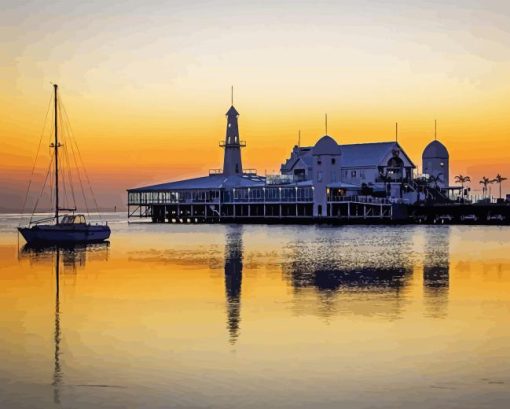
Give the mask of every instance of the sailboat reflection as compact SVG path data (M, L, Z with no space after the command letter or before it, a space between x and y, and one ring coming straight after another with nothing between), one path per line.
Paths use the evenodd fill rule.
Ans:
M450 227L446 225L444 226L434 227L426 230L426 242L423 269L423 281L425 309L428 315L437 318L445 317L447 313L449 286L449 251Z
M61 302L60 298L61 284L61 266L64 272L76 273L79 268L84 267L88 258L107 260L108 256L109 242L94 244L66 246L52 246L36 247L28 245L23 246L19 255L20 260L27 260L31 263L48 263L53 262L55 274L55 298L54 321L54 332L53 336L54 342L54 364L52 382L54 403L60 405L60 393L63 377L61 362L62 353L61 348L62 333L61 326Z
M104 243L88 244L81 244L65 246L34 246L26 244L22 247L19 256L20 259L26 259L31 263L48 263L52 262L57 254L61 257L63 266L66 272L70 271L75 272L80 268L85 266L87 260L108 260L109 254L109 241Z
M54 401L56 404L60 404L60 386L62 379L62 372L60 362L60 354L61 356L60 347L61 338L60 317L60 250L57 246L56 250L55 261L55 278L56 282L55 301L55 315L54 338L54 360L53 383L52 381Z
M232 226L226 236L225 253L225 263L224 267L225 275L225 287L227 306L227 326L229 333L229 341L233 346L239 337L240 321L241 295L243 259L242 226L238 226Z

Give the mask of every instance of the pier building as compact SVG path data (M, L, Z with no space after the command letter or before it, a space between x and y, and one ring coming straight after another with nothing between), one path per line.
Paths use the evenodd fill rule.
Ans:
M431 196L430 187L416 183L416 167L404 149L397 141L351 144L343 144L329 135L324 135L312 146L294 146L288 158L282 163L279 174L258 175L256 171L244 168L242 161L242 150L247 144L240 138L239 125L239 113L232 104L225 115L227 120L225 139L218 144L224 151L223 169L211 169L208 174L202 177L128 189L128 217L150 218L155 222L225 222L229 221L250 222L275 222L359 221L382 222L406 218L406 204L412 204L429 197L439 197L441 187L447 187L449 165L446 148L436 140L425 149L423 156L423 165L432 176L443 176L442 186L435 186L436 194Z

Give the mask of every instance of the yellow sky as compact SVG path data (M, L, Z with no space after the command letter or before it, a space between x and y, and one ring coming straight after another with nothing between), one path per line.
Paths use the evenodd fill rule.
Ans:
M432 139L434 119L438 120L439 139L447 145L451 156L451 174L468 174L477 182L481 176L510 175L509 153L510 143L510 6L501 2L455 1L324 1L194 2L130 1L114 6L98 2L3 1L0 19L0 111L0 187L5 194L0 203L0 209L20 208L52 89L49 81L57 82L95 189L103 206L123 205L126 188L202 174L212 168L221 168L222 154L217 142L223 138L231 83L235 86L235 104L240 114L240 133L248 145L243 154L244 166L261 172L277 170L302 130L302 144L313 144L323 133L323 114L328 112L330 134L342 143L393 140L395 120L399 122L400 141L419 167L422 149Z

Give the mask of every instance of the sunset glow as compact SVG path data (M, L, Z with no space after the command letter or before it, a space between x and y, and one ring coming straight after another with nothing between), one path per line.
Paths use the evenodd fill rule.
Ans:
M1 15L0 118L0 187L3 193L0 210L20 210L52 90L50 81L58 84L87 168L102 207L125 206L125 188L206 174L210 168L220 168L223 154L217 143L225 136L225 113L230 103L230 86L234 84L241 136L249 144L243 153L244 167L257 169L261 174L277 171L296 141L300 129L302 145L313 144L324 133L323 116L328 112L328 133L341 143L394 140L394 122L399 122L399 140L421 171L421 153L434 134L434 119L438 120L438 138L450 149L451 175L468 174L473 179L472 188L480 191L479 178L499 174L510 176L509 152L510 148L510 5L503 2L453 1L344 1L267 1L250 2L214 1L190 3L154 1L142 2L128 1L114 6L104 2L80 2L8 1L3 1ZM40 180L47 164L41 157L37 175ZM502 190L510 191L510 182Z

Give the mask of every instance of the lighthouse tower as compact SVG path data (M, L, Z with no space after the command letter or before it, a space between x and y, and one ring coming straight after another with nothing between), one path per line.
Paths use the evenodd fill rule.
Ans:
M243 172L241 154L241 148L246 146L245 142L239 140L238 118L239 114L232 104L226 114L227 118L226 139L220 143L220 146L224 148L224 152L223 175L229 176L238 174L242 176Z

